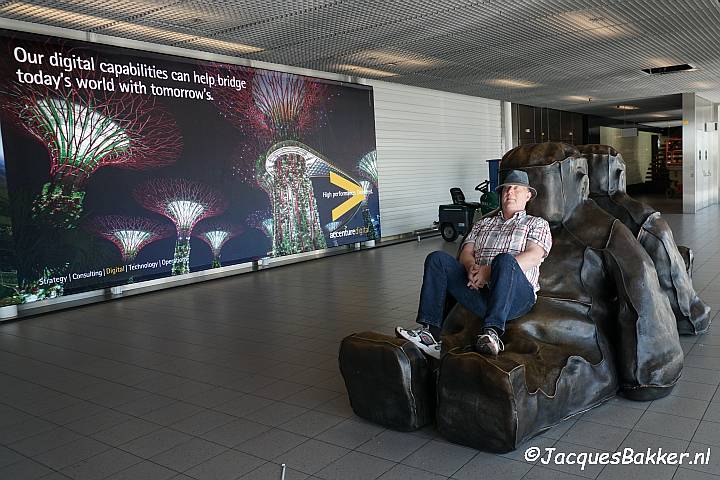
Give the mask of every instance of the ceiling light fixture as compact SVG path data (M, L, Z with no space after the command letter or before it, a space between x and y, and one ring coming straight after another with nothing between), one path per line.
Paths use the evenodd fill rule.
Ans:
M565 97L564 98L569 101L576 102L583 102L583 103L592 101L591 97L584 96L570 95Z
M0 14L19 13L40 22L51 22L57 20L70 22L80 28L97 29L98 33L109 32L120 36L124 34L143 35L155 37L151 40L161 39L173 43L182 43L199 47L206 47L224 49L239 53L255 53L265 49L242 44L166 30L146 25L140 25L124 21L115 21L111 19L49 7L42 7L20 2L5 5L0 8Z
M369 63L387 66L401 66L406 68L423 69L430 68L439 64L436 60L425 58L420 58L415 54L404 54L373 50L366 50L346 57L349 61L359 63Z
M533 82L527 81L507 79L492 79L485 82L491 85L502 87L517 88L533 88L539 86L539 84Z
M184 46L187 45L210 48L216 48L221 50L225 50L243 54L260 52L264 50L263 48L256 47L244 44L224 40L202 37L197 37L187 42Z
M389 72L372 68L365 67L349 64L340 64L336 66L337 69L347 71L355 74L372 77L386 77L397 76L397 73Z
M614 108L625 111L634 110L638 110L639 108L638 106L630 105L615 105Z
M30 19L42 23L55 23L60 22L61 24L70 23L74 28L90 29L99 27L113 21L111 20L92 15L58 9L47 6L40 6L22 2L7 3L0 8L0 14L4 16L13 15L19 15L24 19Z

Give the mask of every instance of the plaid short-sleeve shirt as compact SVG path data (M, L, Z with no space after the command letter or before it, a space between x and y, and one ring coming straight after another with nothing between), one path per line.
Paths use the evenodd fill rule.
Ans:
M505 220L500 210L497 215L483 218L475 224L463 244L474 243L474 254L476 265L489 265L495 256L502 253L509 253L515 256L524 251L528 240L532 241L543 248L547 257L552 245L551 231L548 223L544 218L528 215L524 210L514 214L510 219ZM539 267L534 267L524 273L536 292L539 290Z

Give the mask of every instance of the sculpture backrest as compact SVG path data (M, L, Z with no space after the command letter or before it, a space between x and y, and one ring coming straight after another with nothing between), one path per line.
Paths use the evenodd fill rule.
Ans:
M518 169L527 172L531 184L538 192L537 197L527 204L527 214L545 218L551 225L558 224L566 220L576 207L588 198L589 191L587 162L573 146L560 143L550 142L518 147L508 152L501 161L500 180L509 170Z
M590 195L612 195L618 192L626 192L626 165L620 153L611 146L595 144L590 145L583 145L578 147L581 154L587 159L590 175L589 181L590 185Z

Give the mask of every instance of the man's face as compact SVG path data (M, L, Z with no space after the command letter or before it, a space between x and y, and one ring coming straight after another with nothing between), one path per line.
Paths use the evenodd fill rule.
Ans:
M510 186L503 187L501 200L503 208L515 211L520 210L524 210L527 203L530 199L532 195L530 191L527 187L515 185L508 185Z

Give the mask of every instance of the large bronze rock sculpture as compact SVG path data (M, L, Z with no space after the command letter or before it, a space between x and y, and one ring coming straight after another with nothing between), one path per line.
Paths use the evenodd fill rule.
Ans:
M655 266L662 290L668 298L677 322L677 326L679 334L698 334L706 331L710 323L710 308L701 301L693 287L690 275L692 253L688 249L677 247L671 229L658 211L649 205L635 200L626 193L625 172L625 164L621 156L613 147L605 145L582 145L577 148L588 162L590 185L590 197L602 208L625 224L633 233L648 253Z
M535 307L526 315L508 323L505 336L505 351L496 357L483 356L468 349L482 326L482 321L457 304L448 315L443 338L445 353L440 365L436 419L440 433L449 440L485 450L507 451L564 419L606 401L619 391L629 399L644 400L659 398L669 393L681 374L683 357L672 309L660 286L652 261L630 230L588 198L587 162L574 147L559 142L517 147L507 153L501 161L500 170L521 169L528 173L531 185L539 192L537 198L528 204L528 214L544 217L551 224L554 246L540 269L540 289Z

